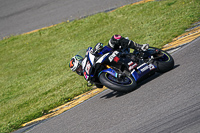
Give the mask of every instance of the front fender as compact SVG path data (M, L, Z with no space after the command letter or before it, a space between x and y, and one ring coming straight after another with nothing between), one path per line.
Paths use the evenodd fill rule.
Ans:
M108 69L103 70L99 73L98 78L100 75L100 74L104 72L104 73L108 73L117 78L118 73L113 69L112 68L108 68Z

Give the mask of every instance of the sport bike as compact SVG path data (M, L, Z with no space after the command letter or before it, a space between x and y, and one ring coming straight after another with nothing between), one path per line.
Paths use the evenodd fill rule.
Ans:
M88 85L90 85L94 84L98 87L100 88L104 86L115 91L128 92L132 91L137 88L137 83L149 77L157 72L159 73L163 73L173 69L174 65L174 61L171 55L165 51L162 50L157 48L151 47L146 51L136 50L134 50L131 54L129 49L122 49L115 51L109 52L102 55L97 54L93 55L91 51L93 50L90 46L88 49L84 51L85 53L84 58L82 62L83 74L85 79L88 81Z

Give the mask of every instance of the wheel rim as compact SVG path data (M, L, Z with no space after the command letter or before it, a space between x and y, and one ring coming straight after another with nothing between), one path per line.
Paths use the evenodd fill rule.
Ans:
M105 74L107 75L105 75L107 79L108 79L113 82L119 84L128 85L133 83L132 79L131 79L128 77L124 77L120 79L113 76L107 73Z
M164 55L158 59L158 61L162 61L167 62L171 59L170 58L166 53L162 52Z
M163 55L163 56L156 60L160 61L167 62L170 60L170 56L166 53L162 51ZM152 51L153 53L155 49L153 48L149 48L150 54Z

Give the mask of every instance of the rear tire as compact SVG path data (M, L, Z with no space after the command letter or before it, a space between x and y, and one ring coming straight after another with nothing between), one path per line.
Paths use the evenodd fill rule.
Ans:
M174 68L174 60L170 54L165 51L161 51L163 50L160 51L164 54L164 56L158 59L154 60L153 64L156 66L157 66L158 70L157 68L157 72L162 73L166 72Z
M121 92L129 92L134 90L134 88L135 90L137 85L134 79L132 77L128 76L124 77L124 79L120 81L119 79L107 73L101 73L99 77L100 82L104 85L110 89Z

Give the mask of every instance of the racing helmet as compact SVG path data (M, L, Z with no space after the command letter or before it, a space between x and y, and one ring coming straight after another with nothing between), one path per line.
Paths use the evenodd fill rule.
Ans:
M108 46L110 46L112 48L118 48L120 44L119 45L120 41L120 39L123 37L120 35L114 35L114 37L113 35L109 41Z
M82 73L82 65L83 57L79 55L75 55L70 61L69 65L70 69L74 72L75 70L80 76Z

